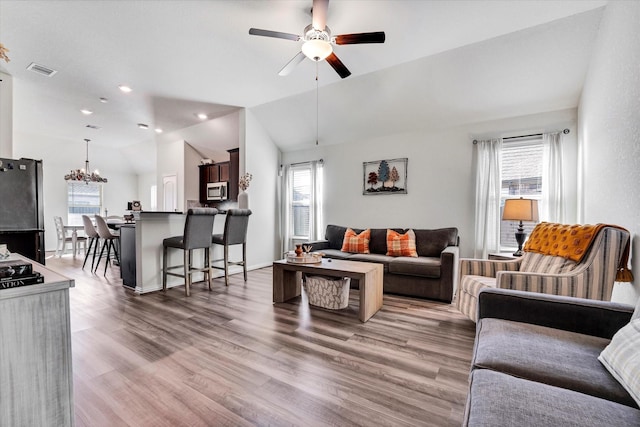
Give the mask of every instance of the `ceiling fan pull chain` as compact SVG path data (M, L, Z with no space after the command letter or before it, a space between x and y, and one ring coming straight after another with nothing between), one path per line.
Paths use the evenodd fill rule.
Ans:
M318 82L319 78L318 74L318 61L316 61L316 145L318 145L319 135L319 93Z

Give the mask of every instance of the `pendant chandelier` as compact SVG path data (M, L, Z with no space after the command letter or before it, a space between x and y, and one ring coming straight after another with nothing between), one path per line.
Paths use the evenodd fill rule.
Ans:
M88 184L89 182L106 183L107 179L100 176L98 170L91 172L89 165L88 147L89 139L84 139L86 146L86 155L85 166L83 169L79 169L71 170L70 173L65 175L64 179L68 181L83 181Z

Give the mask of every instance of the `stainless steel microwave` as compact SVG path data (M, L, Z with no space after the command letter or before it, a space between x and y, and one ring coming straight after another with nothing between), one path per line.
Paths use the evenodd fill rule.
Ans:
M207 183L206 199L209 201L218 201L227 200L228 194L227 190L228 186L228 182L217 182L213 183Z

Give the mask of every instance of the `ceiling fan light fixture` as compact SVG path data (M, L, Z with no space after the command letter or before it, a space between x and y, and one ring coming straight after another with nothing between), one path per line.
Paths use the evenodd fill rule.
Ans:
M305 56L314 61L320 61L325 59L331 54L333 50L331 45L332 44L324 40L318 39L314 39L306 41L303 45L301 49Z

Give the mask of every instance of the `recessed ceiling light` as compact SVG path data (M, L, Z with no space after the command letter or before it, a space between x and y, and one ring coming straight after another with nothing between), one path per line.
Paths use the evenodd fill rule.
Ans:
M138 123L138 127L142 129L149 129L149 126L146 124L142 123Z
M86 109L81 109L80 111L85 115L89 115L93 114L93 111Z
M163 129L159 128L155 128L155 132L159 134L163 132Z
M101 103L108 103L108 99L104 97L102 97L99 99Z
M120 85L118 86L121 91L125 93L129 93L133 91L132 90L129 86L125 85Z
M198 113L197 116L200 120L206 120L208 118L207 114L203 113Z

